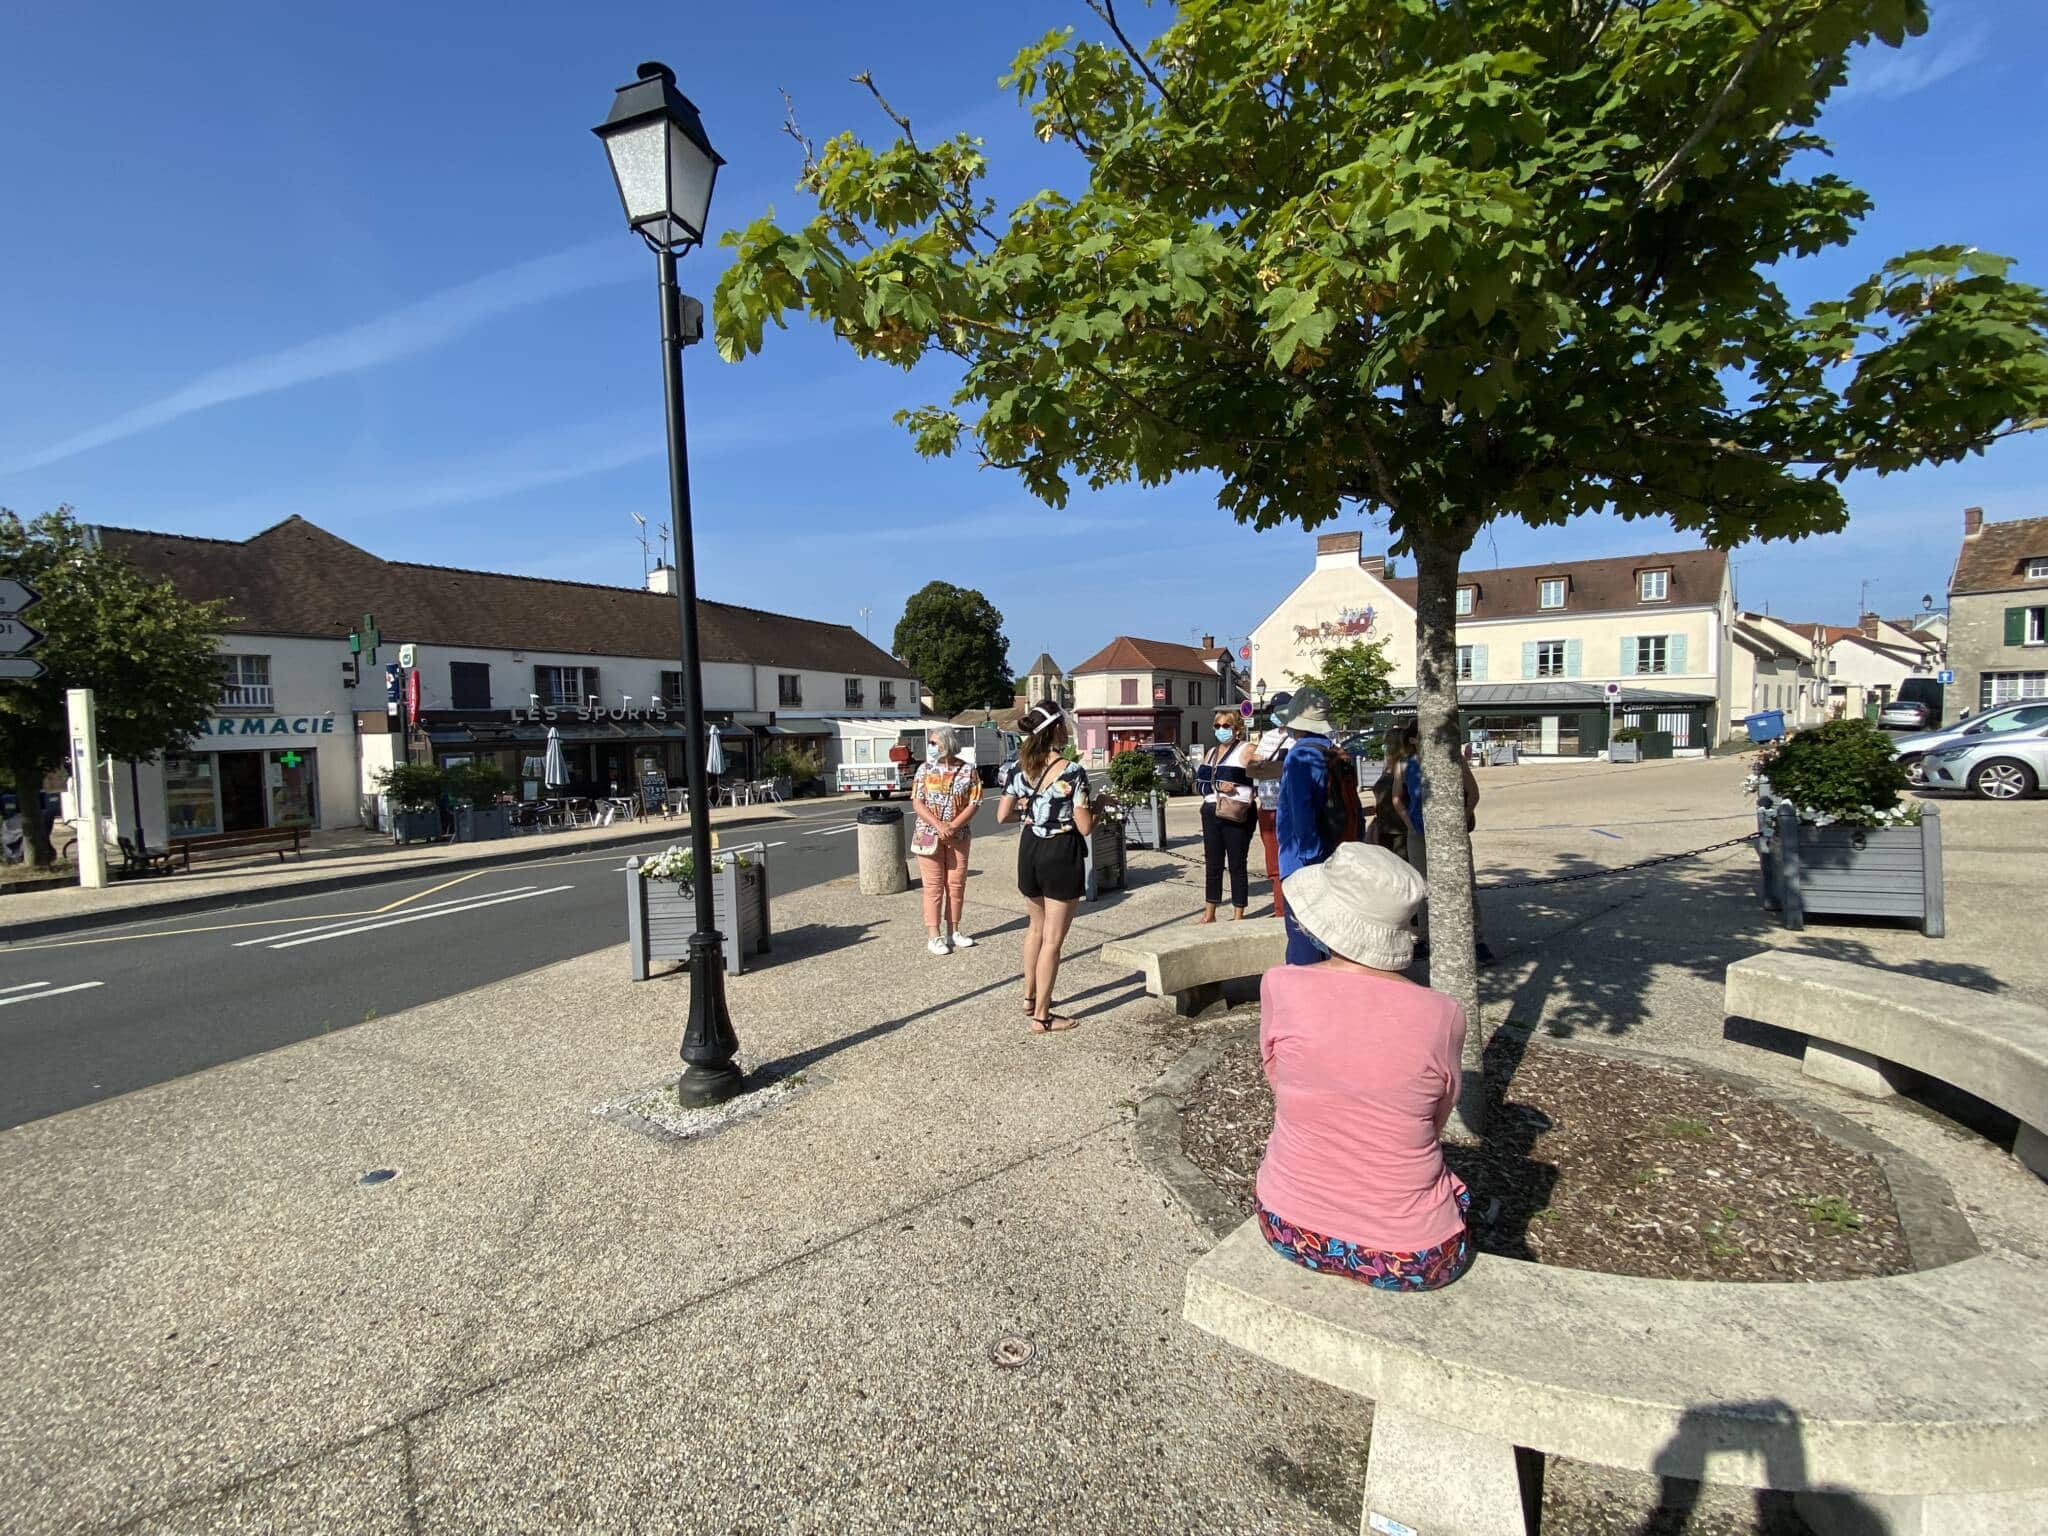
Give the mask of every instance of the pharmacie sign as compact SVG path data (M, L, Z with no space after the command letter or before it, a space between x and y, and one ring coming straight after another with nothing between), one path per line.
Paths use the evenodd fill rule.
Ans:
M322 736L335 733L336 723L334 716L300 716L259 715L235 717L213 717L203 722L195 734L196 739L213 740L237 737L282 736L287 737Z
M510 712L512 722L554 722L560 720L595 723L602 722L667 722L671 717L671 712L663 702L657 701L646 707L592 708L585 706L548 706L524 709L513 708Z

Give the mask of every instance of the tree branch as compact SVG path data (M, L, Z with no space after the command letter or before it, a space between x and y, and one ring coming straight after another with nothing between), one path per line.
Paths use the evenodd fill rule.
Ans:
M873 80L871 72L865 70L849 78L851 82L865 86L885 113L898 127L913 151L921 156L923 152L915 139L909 119L897 111L882 95Z
M1192 116L1186 111L1139 49L1137 49L1123 29L1115 14L1115 0L1085 0L1088 8L1110 28L1126 55L1164 100L1184 122L1192 122Z
M1674 180L1680 168L1718 122L1729 101L1755 61L1775 37L1774 28L1765 28L1755 36L1704 116L1678 148L1646 185L1640 198L1643 203L1649 203Z

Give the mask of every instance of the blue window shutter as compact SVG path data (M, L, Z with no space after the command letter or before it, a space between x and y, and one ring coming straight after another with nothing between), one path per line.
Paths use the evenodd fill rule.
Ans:
M1619 671L1621 675L1634 675L1637 671L1637 636L1623 636L1620 643L1620 662Z
M1667 636L1667 671L1673 674L1684 674L1687 670L1687 637L1683 634Z
M1525 642L1522 646L1521 676L1526 679L1534 679L1537 675L1537 646L1535 642Z
M1576 678L1582 674L1582 640L1575 638L1566 640L1565 653L1565 677Z
M1473 645L1471 649L1471 681L1487 681L1488 648L1484 645Z

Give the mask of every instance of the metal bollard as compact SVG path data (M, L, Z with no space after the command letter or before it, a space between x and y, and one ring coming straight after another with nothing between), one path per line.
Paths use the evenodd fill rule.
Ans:
M876 805L861 809L856 818L860 893L864 895L901 894L909 889L904 812L895 806Z

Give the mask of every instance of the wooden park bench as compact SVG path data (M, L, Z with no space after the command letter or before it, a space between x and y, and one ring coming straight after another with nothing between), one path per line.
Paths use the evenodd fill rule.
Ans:
M1959 1088L2015 1116L2019 1124L2012 1151L2035 1174L2048 1179L2048 1010L2012 998L1904 974L1791 951L1769 951L1729 965L1725 979L1725 1012L1806 1035L1803 1070L1809 1076L1869 1097L1888 1097L1916 1072Z
M172 855L168 852L150 849L144 844L125 835L118 835L117 840L122 856L120 877L147 876L171 873Z
M189 873L194 858L231 858L254 852L275 851L281 860L289 853L303 858L302 839L303 827L294 826L204 835L172 840L172 854Z
M1374 1402L1361 1529L1384 1536L1527 1536L1535 1531L1546 1455L1666 1477L1788 1492L1818 1536L1933 1536L1938 1533L2011 1536L2048 1530L2048 1331L2033 1325L2048 1297L2048 1267L2018 1254L1978 1255L1936 1269L1879 1279L1804 1285L1729 1284L1616 1276L1480 1255L1465 1276L1438 1292L1387 1292L1280 1259L1248 1222L1192 1267L1183 1312L1194 1326L1262 1359Z
M1104 945L1100 957L1106 964L1127 966L1143 973L1145 990L1182 1016L1193 1015L1222 1000L1224 983L1256 976L1285 961L1286 935L1282 918L1270 917L1162 929Z

